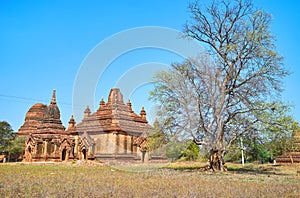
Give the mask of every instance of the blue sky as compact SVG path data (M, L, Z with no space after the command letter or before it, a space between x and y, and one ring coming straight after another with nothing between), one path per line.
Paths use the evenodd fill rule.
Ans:
M119 32L127 29L144 26L159 26L171 28L181 31L185 22L189 16L187 9L189 1L176 0L170 1L137 0L125 1L71 1L0 1L0 64L1 68L0 89L0 120L7 120L16 132L25 119L25 114L32 105L38 102L49 104L53 88L57 90L57 99L65 127L73 111L72 106L72 98L74 83L81 64L90 51L102 41ZM294 73L285 79L285 90L282 95L282 100L294 105L292 113L296 120L300 122L300 83L298 79L300 75L300 58L299 54L300 38L298 34L300 30L300 1L296 0L278 1L254 0L256 6L265 10L273 15L272 30L277 39L276 43L279 53L285 57L284 62L287 68ZM165 64L180 60L178 56L166 51L154 49L140 49L123 55L116 59L99 79L95 96L95 108L103 96L106 101L110 89L124 73L137 65L148 62L157 62ZM151 104L148 100L148 92L151 85L145 85L136 89L130 98L134 109L138 114L143 104L147 111L151 111Z

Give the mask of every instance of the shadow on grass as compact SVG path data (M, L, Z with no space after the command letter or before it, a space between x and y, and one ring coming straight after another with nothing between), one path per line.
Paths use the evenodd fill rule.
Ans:
M239 168L233 167L229 167L228 170L229 172L237 174L242 174L263 175L288 175L286 174L277 172L280 170L274 167L257 167L259 168L247 167Z
M288 174L284 173L277 167L279 166L263 165L260 166L256 165L252 165L248 166L240 167L229 165L227 168L227 173L241 174L254 175L280 175L284 176L285 175L290 175ZM195 165L191 166L181 165L167 165L169 166L162 167L162 169L166 169L173 170L189 172L214 172L206 167L208 166ZM221 172L219 171L215 171L215 173Z

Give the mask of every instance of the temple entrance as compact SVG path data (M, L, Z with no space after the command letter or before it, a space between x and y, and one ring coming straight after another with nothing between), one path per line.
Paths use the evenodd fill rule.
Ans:
M146 151L142 151L142 162L145 162Z
M31 151L32 153L31 148L31 147L29 145L28 150L28 159L30 162L32 158Z
M86 160L86 149L83 149L82 151L83 159Z
M27 153L25 150L25 157L27 161L31 162L32 157L31 153L32 151L30 145L27 150Z
M66 159L66 152L67 152L65 147L62 151L62 161L65 161Z

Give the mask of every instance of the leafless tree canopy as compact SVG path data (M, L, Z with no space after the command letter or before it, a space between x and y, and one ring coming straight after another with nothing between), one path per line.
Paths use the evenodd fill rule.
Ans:
M162 104L161 115L165 119L165 123L173 132L185 134L193 138L196 143L224 151L234 139L251 131L255 125L253 123L259 122L258 116L259 112L271 107L273 102L281 91L281 79L289 73L283 68L282 57L277 53L274 42L274 37L270 31L270 25L271 19L270 15L261 10L255 10L251 0L241 0L225 1L213 1L209 6L203 7L196 2L190 5L191 19L185 26L185 35L202 43L208 50L208 54L200 54L197 58L189 59L182 63L174 63L170 71L158 73L155 79L156 85L152 93L152 98ZM268 102L268 105L263 102Z

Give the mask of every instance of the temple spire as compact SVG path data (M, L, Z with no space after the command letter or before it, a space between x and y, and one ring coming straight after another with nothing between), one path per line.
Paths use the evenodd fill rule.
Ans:
M68 127L68 131L74 130L75 128L76 123L73 115L72 115L68 123L69 123Z
M51 103L49 104L54 104L55 106L56 102L56 91L54 88L52 95Z
M144 120L146 120L146 112L143 106L142 109L140 113L141 118Z
M91 112L89 106L87 106L84 112L84 118L85 118L89 117Z
M105 106L104 98L102 97L101 101L100 102L100 106L101 108Z
M130 101L130 99L128 99L127 105L130 112L130 113L134 113L132 109L132 105Z

